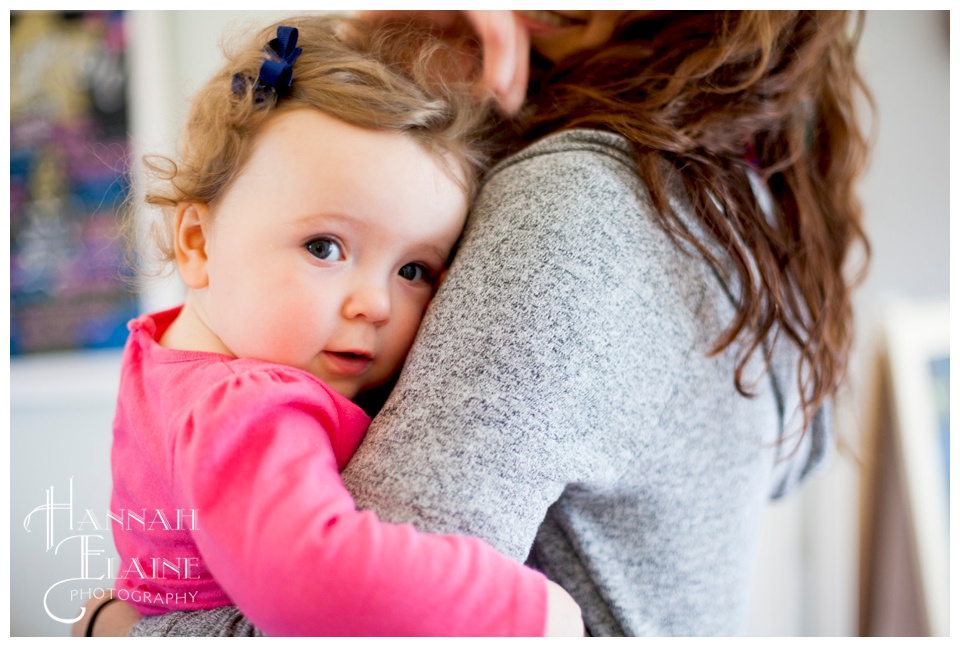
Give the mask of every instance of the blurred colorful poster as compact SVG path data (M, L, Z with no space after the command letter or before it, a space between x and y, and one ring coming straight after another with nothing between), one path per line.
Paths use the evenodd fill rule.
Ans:
M11 278L11 354L45 351L123 346L126 335L125 322L137 313L130 272L125 269L123 248L118 221L128 190L128 137L123 12L98 12L13 11L10 18L11 88L11 169L10 186Z

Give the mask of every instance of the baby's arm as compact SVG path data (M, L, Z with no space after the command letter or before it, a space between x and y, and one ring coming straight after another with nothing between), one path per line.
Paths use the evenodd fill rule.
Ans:
M272 635L542 635L548 619L566 604L568 615L573 602L552 590L549 614L545 577L504 557L479 540L467 537L423 535L410 526L382 524L372 512L358 512L339 478L333 447L317 421L335 435L339 424L331 397L312 382L286 382L283 372L257 372L213 390L193 414L189 430L178 439L174 472L183 507L199 509L200 523L193 535L208 568L222 587L258 628Z

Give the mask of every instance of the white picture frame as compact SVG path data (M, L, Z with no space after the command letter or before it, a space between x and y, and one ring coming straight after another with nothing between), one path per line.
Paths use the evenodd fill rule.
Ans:
M890 403L893 414L893 446L907 522L912 565L916 572L921 615L930 636L949 636L949 516L949 387L950 321L948 301L929 302L897 301L889 304L885 312L883 326L884 349L888 365Z

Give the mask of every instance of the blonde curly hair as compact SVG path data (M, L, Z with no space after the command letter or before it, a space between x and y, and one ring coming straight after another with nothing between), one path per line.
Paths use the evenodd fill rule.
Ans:
M477 63L458 45L442 39L428 24L409 21L384 22L374 25L344 16L327 14L286 18L257 32L234 50L226 52L226 64L195 94L182 136L178 160L158 155L143 156L148 185L144 202L160 208L163 217L151 231L161 263L174 261L171 237L176 206L182 202L216 203L247 163L259 132L273 115L296 109L313 108L350 124L377 131L398 132L411 137L437 159L463 189L469 201L474 196L479 176L489 161L489 134L494 114L491 102L477 97L473 90ZM279 98L273 91L265 93L256 87L260 68L267 55L265 45L276 36L280 25L295 27L299 32L298 46L303 50L293 65L293 81L289 91Z

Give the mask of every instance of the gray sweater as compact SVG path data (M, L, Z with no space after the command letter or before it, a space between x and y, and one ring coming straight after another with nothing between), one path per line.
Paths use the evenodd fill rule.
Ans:
M768 498L786 494L822 460L830 441L826 417L821 411L800 444L795 349L782 338L775 349L772 369L764 374L758 357L748 366L755 397L745 398L734 389L735 347L711 357L707 351L734 313L730 289L698 254L679 248L657 224L648 194L632 166L627 142L609 133L581 130L550 135L498 165L484 183L450 273L431 306L399 382L343 475L359 506L376 510L384 521L415 524L422 531L478 535L514 559L530 563L568 590L580 604L588 631L594 635L735 635L742 627L763 508ZM137 633L242 633L250 627L223 612L141 620ZM677 181L671 191L674 206L691 232L701 236Z

